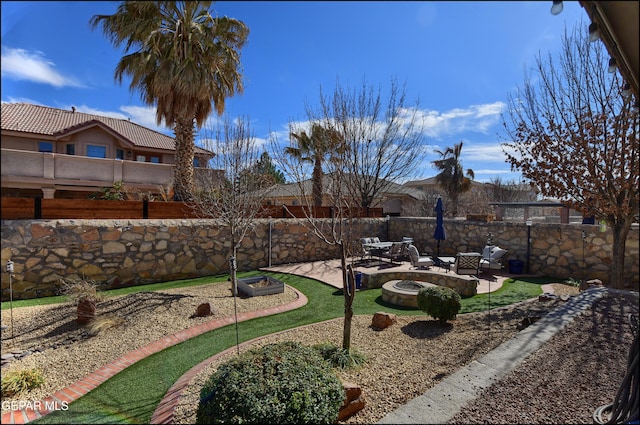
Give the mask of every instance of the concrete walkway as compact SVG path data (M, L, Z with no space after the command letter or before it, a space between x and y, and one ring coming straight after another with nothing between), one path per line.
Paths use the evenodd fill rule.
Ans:
M479 393L507 375L527 357L539 348L583 311L591 307L594 301L603 296L608 289L602 287L593 287L572 298L561 307L551 312L490 352L449 376L424 394L415 398L386 416L377 423L384 424L445 424L464 407L475 399Z

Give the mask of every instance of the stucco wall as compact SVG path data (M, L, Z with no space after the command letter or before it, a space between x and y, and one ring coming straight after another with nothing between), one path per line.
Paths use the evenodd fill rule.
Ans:
M14 300L56 294L62 278L90 278L108 288L227 273L230 242L224 228L212 220L2 220L2 301L9 300L9 280L5 263L10 259L14 262L15 272L12 282ZM597 278L607 282L608 265L611 261L611 231L600 232L599 226L552 224L534 224L531 230L530 272L564 278L587 279ZM338 257L337 249L322 242L304 226L304 220L286 219L258 220L243 242L238 254L239 270L249 270L272 265L329 259ZM509 258L526 261L526 225L517 223L478 223L445 219L447 239L441 243L441 255L453 255L457 252L482 251L488 231L493 233L495 243L509 250ZM384 240L399 240L404 236L413 237L417 248L424 253L435 253L436 245L432 237L436 219L393 217L389 219L361 219L357 236L378 236ZM626 273L631 287L638 291L638 226L632 229L627 242ZM585 255L583 265L581 233L585 230Z

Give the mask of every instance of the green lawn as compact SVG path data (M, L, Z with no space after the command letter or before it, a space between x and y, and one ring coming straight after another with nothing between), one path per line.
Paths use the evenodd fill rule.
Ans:
M195 365L217 353L234 346L236 342L235 325L230 325L206 333L150 356L127 368L92 391L69 405L69 410L52 412L34 423L96 424L111 423L125 423L129 424L148 423L156 407L169 388L182 375ZM263 335L299 326L343 316L344 300L341 291L312 279L277 273L268 273L306 294L309 303L299 309L272 316L254 319L238 324L240 343ZM484 294L462 299L462 313L478 311L505 305L535 297L542 293L540 285L549 281L541 279L524 279L516 281L507 280L501 289L491 294ZM381 289L358 291L353 306L355 315L371 314L382 310L400 315L424 315L420 310L401 309L384 304L381 300ZM108 291L109 295L129 292L154 290L183 286L201 285L210 282L213 278L209 277ZM217 276L216 281L226 280L228 276ZM256 273L241 273L239 277L245 277Z

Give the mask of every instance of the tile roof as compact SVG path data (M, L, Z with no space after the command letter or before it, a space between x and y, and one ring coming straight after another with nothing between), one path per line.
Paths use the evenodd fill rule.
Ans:
M423 192L417 189L403 186L391 181L385 181L382 185L383 187L379 195L392 196L405 195L417 199L421 199ZM301 194L300 183L290 183L275 185L271 188L266 198L288 196L298 196ZM325 189L325 193L329 191L333 183L330 175L325 174L323 178L323 188ZM312 190L312 179L307 179L301 183L305 193L311 194ZM347 192L346 188L344 191Z
M96 125L105 127L136 147L161 149L175 151L175 140L171 137L145 127L125 119L120 119L84 113L76 111L65 110L25 103L1 103L1 127L3 131L15 131L47 135L57 137ZM206 150L196 147L196 152L207 152Z

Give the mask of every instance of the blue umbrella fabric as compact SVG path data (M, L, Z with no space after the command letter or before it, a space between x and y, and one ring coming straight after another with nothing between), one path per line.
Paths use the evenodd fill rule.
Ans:
M444 209L442 199L438 198L436 205L434 209L436 213L436 225L434 233L434 237L437 241L437 257L439 257L440 245L440 241L446 239L446 235L444 227L444 222L443 218L444 214Z

